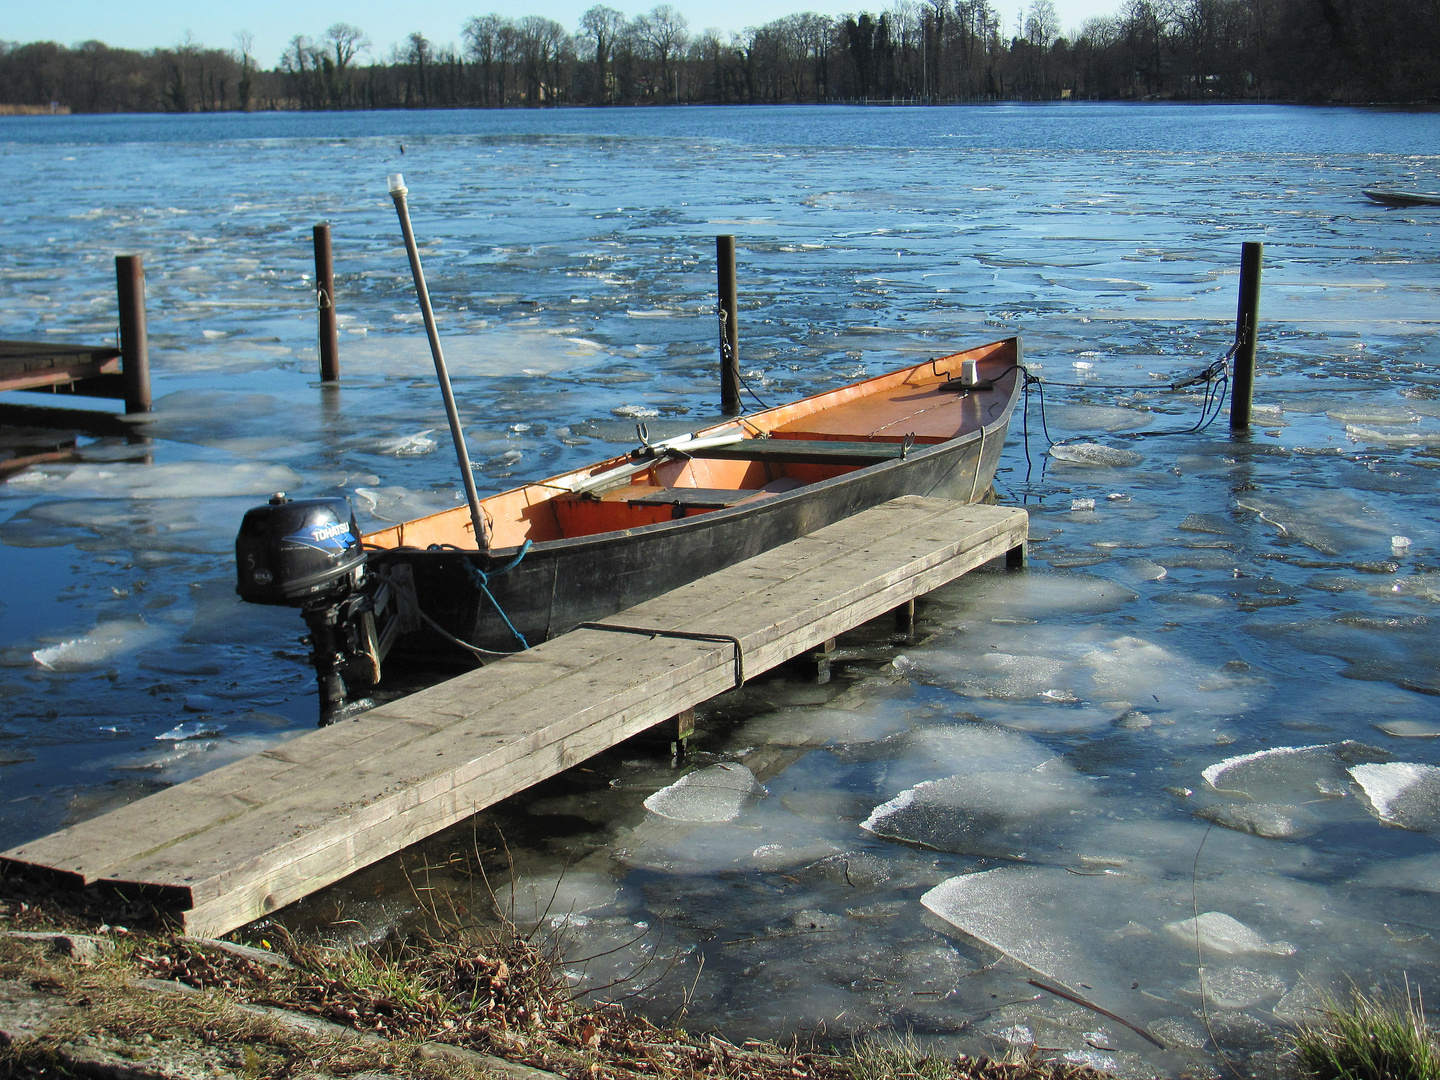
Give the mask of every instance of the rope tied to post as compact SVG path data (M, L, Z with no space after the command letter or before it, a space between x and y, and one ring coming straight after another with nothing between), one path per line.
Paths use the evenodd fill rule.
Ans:
M728 314L723 304L717 304L717 318L719 338L719 348L721 356L722 368L728 368L734 360L734 352L730 344L728 332L729 319ZM738 370L738 365L735 372L739 382L762 409L770 408L756 393L745 378L744 374Z

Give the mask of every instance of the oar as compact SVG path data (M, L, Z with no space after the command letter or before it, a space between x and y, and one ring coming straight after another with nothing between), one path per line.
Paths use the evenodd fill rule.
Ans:
M406 197L408 193L401 174L389 174L389 192L395 203L423 316L436 373L444 401L452 439L464 485L477 546L482 552L490 549L490 535L483 518L453 394L411 224Z

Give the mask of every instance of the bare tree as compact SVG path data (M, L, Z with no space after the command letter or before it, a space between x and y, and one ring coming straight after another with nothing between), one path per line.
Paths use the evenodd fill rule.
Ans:
M1041 50L1046 49L1060 36L1061 28L1059 17L1052 0L1032 0L1024 25L1026 39Z
M481 102L485 105L505 105L505 54L508 38L513 37L513 26L509 20L497 14L471 17L464 26L463 33L467 55L480 69Z
M676 92L677 81L673 73L673 64L687 42L687 20L669 4L659 4L647 15L638 16L633 25L637 39L642 43L658 66L658 84L651 87L661 101Z
M618 10L602 5L596 5L585 12L581 19L581 32L586 41L594 47L596 82L591 96L593 101L606 104L612 99L611 88L610 62L616 43L624 32L626 21L625 16Z
M246 29L235 33L237 59L241 66L241 71L237 86L240 110L248 112L251 108L252 72L256 69L253 57L254 35Z
M407 39L404 55L405 63L414 66L422 105L429 105L429 89L427 79L427 68L430 62L433 48L428 39L418 31L410 34Z

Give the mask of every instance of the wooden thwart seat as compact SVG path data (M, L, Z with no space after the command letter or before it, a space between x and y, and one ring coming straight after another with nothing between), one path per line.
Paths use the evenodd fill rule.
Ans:
M901 443L777 438L745 439L736 443L699 449L689 452L689 456L697 458L735 460L752 460L783 463L831 464L840 465L868 465L901 458L905 452Z

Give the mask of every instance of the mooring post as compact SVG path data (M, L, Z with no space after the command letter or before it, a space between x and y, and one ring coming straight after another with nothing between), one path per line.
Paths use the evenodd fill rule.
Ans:
M721 412L726 415L738 415L741 411L739 369L735 242L733 234L716 236L718 292L719 341L721 376Z
M119 255L115 257L122 368L122 381L126 413L150 412L152 403L148 359L148 337L145 306L145 287L143 261L141 255Z
M316 292L318 309L318 334L321 382L336 382L339 378L338 353L338 335L334 297L334 280L331 229L327 221L313 226Z
M1248 430L1251 418L1263 249L1261 242L1245 242L1242 246L1242 254L1236 327L1236 347L1234 357L1231 397L1230 427L1232 431Z

